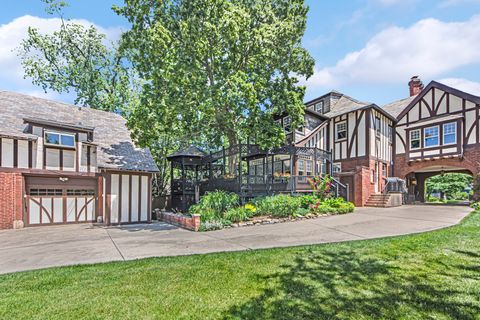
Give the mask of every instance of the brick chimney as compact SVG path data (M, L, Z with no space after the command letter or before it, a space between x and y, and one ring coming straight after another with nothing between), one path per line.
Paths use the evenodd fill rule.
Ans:
M408 84L409 86L410 96L414 96L417 95L423 90L424 86L421 80L418 76L413 76Z

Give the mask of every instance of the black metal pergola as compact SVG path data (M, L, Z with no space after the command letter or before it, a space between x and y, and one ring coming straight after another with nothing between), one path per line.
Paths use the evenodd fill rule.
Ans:
M290 145L266 150L252 144L239 144L213 152L207 153L194 145L169 156L168 159L171 163L171 174L172 208L178 211L187 211L190 206L198 201L199 197L209 191L222 190L237 193L243 200L256 197L281 193L288 193L311 192L307 179L316 175L330 174L332 169L332 158L330 152L316 148L300 147ZM301 171L295 166L302 160L306 170Z

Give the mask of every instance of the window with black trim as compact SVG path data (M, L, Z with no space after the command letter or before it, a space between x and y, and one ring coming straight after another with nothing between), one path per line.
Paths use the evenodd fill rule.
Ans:
M31 196L62 196L63 189L30 189L29 194Z
M420 147L420 131L421 130L418 129L410 131L410 149L419 149Z
M67 134L49 131L45 131L44 136L46 146L47 145L51 145L64 147L71 148L75 148L75 136L71 134Z
M322 101L319 102L314 105L314 111L321 113L323 113L324 102Z
M337 123L336 126L336 140L339 140L346 139L347 135L347 126L346 121L342 121L344 122Z

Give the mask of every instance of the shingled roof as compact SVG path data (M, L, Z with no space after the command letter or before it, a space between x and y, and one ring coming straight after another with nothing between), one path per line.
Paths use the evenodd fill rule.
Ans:
M383 109L394 117L397 118L400 113L416 98L416 96L412 96L407 98L396 101L393 102L383 106L382 109Z
M357 100L346 95L342 95L334 104L330 106L330 111L324 114L328 117L334 117L357 110L362 109L368 106L372 105L371 103L363 102Z
M37 136L25 132L25 119L34 119L38 121L47 121L60 123L74 127L92 128L94 132L94 143L98 146L97 161L99 168L121 170L149 172L157 172L158 169L149 150L136 147L132 141L129 131L126 126L126 120L118 114L93 109L86 107L80 107L63 103L12 92L0 91L0 136L36 140Z

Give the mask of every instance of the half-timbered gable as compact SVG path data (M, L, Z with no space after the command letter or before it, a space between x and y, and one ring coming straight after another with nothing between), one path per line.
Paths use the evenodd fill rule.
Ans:
M418 77L413 77L409 83L411 97L387 105L383 108L398 119L395 128L394 171L394 175L406 180L409 194L409 201L425 201L425 182L427 178L445 172L461 172L475 175L479 172L480 146L480 130L479 126L480 108L480 97L453 88L434 81L424 88Z
M109 224L140 222L150 220L151 179L152 173L158 170L149 151L135 146L126 127L126 121L120 115L84 107L79 107L9 92L0 92L0 174L0 191L13 192L4 188L12 188L12 181L16 181L15 199L0 199L0 228L86 222L102 220ZM11 203L17 203L15 208L4 211Z
M398 122L396 128L396 146L395 151L396 155L405 155L408 161L413 161L440 158L463 157L465 149L480 144L479 122L480 98L433 81L398 114Z

